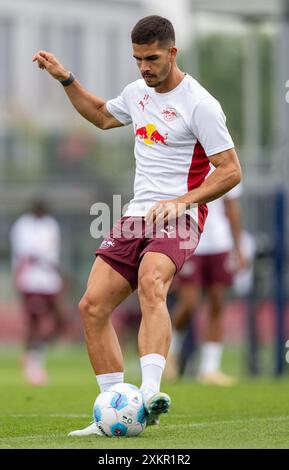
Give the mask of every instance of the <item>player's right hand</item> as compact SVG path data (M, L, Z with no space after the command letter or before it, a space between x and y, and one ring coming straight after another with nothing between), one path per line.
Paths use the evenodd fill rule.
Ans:
M65 80L69 78L70 72L57 60L53 54L45 51L39 51L33 56L32 61L38 63L39 68L46 69L49 74L54 78L61 81Z
M241 251L235 250L234 255L234 257L236 265L236 272L239 272L243 270L248 268L250 263L249 264L249 260L244 255Z

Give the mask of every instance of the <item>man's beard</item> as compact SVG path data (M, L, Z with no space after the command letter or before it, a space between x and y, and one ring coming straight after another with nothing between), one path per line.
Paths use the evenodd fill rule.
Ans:
M159 77L153 77L155 76L150 77L149 73L148 76L148 77L153 78L155 78L159 80L155 83L147 83L147 81L145 80L148 87L155 88L161 86L167 77L170 71L170 67L169 65L163 69L160 74L163 78L161 81ZM142 77L145 79L146 74Z
M156 88L160 86L162 83L163 82L158 82L155 84L148 84L146 81L147 86L152 88Z
M155 88L161 85L163 81L159 81L156 83L150 82L152 83L147 82L146 77L146 75L143 76L143 77L148 87ZM153 76L149 76L148 74L148 78L154 79L155 77Z

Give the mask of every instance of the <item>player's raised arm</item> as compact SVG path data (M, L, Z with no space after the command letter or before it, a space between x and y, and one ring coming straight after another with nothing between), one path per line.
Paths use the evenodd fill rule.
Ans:
M64 67L55 57L53 54L45 51L40 51L33 56L33 61L38 63L39 68L46 69L49 74L63 85L67 95L76 110L86 119L92 123L97 127L101 129L108 129L124 125L109 113L106 107L106 102L102 99L93 95L83 88L83 87L74 77L71 72Z

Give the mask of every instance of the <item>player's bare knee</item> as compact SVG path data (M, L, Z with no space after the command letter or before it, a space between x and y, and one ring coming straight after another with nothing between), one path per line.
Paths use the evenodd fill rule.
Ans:
M220 307L212 309L209 309L208 313L208 317L209 321L218 320L222 318L224 313L224 309L223 306L220 306Z
M139 276L138 287L138 294L141 305L144 303L149 305L153 308L155 308L161 303L165 303L166 299L165 287L164 283L161 278L157 273L145 273Z
M191 306L187 305L186 306L182 305L179 308L179 310L175 316L173 320L174 327L177 331L181 331L186 328L190 319L192 314L192 310Z
M90 298L86 293L82 298L79 303L79 310L83 319L83 320L90 319L88 318L98 321L103 322L101 321L106 321L109 316L110 312L108 310L102 303L95 300L90 299Z
M217 295L210 299L209 308L209 315L213 317L217 317L223 314L225 305L224 302L224 298Z
M182 313L183 314L179 316L188 317L192 314L194 304L190 298L186 298L188 299L183 299L182 302L180 302L179 308Z

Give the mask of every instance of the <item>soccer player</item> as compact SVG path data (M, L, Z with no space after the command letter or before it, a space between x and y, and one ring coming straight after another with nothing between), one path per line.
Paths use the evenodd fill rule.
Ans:
M242 226L239 200L242 190L240 185L238 185L222 197L209 204L209 212L201 239L192 257L187 260L176 279L176 288L177 302L173 314L173 337L170 352L167 359L165 374L168 379L176 379L178 375L178 365L183 338L191 315L198 307L202 290L208 294L208 316L206 329L204 333L204 342L200 351L199 381L203 383L227 386L233 385L236 379L221 372L221 362L223 347L223 318L227 290L231 286L234 274L238 271L243 272L247 262L242 243Z
M26 322L25 352L22 359L22 363L26 380L33 385L43 385L47 382L48 378L44 363L46 345L62 331L64 320L62 309L60 305L59 298L63 285L63 281L59 271L60 243L60 232L58 223L54 217L49 214L46 204L40 200L34 200L30 211L20 216L14 223L11 229L12 266L14 275L15 286L21 297Z
M168 290L175 275L196 246L205 221L207 211L206 203L219 197L238 184L241 178L241 170L232 140L226 127L224 114L219 103L193 78L179 69L176 62L177 51L173 26L168 19L158 16L149 16L140 20L134 27L131 34L133 53L142 78L128 85L118 97L107 102L89 93L51 53L40 51L32 58L43 68L62 84L72 104L82 116L102 130L132 124L135 137L135 149L136 169L133 198L123 218L117 222L112 232L96 252L97 256L89 277L86 291L80 302L80 310L83 322L89 357L101 392L113 385L124 380L122 356L118 340L110 320L112 311L137 287L142 316L138 339L142 377L141 389L147 413L148 424L158 423L161 413L167 412L170 406L169 395L160 392L160 384L171 339L171 323L166 303ZM83 430L77 431L71 435L100 434L93 424ZM131 238L129 224L138 225L138 233ZM205 181L211 162L216 169ZM190 248L181 242L190 237ZM188 234L183 236L183 227L188 225ZM146 238L147 227L154 233Z

